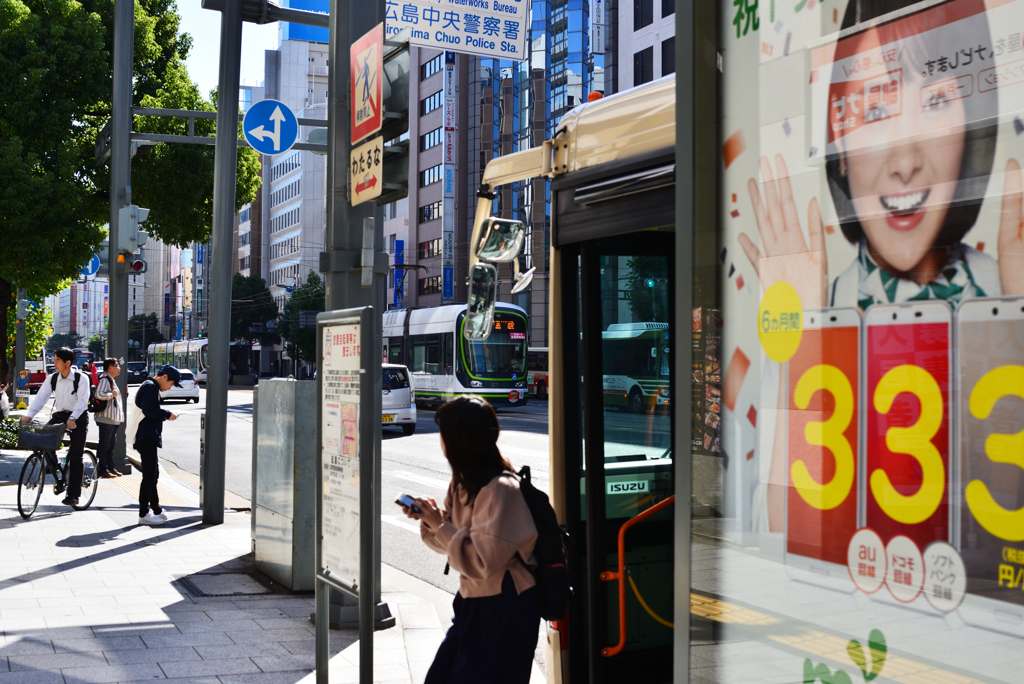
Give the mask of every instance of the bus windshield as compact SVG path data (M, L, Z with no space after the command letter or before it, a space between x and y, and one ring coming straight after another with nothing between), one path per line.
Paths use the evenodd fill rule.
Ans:
M469 374L477 376L520 377L525 376L527 361L527 334L525 321L520 315L496 312L493 331L485 341L469 341L462 338L462 359Z

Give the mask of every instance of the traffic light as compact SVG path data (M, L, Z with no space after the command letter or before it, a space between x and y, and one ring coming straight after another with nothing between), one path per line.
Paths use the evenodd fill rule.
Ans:
M150 210L136 205L129 205L119 210L118 233L118 252L135 253L148 241L148 233L140 229L140 225L147 219Z
M110 270L109 267L109 237L104 239L99 248L97 254L100 260L100 264L99 269L96 274L97 277L109 277Z
M146 272L148 267L147 263L144 259L138 258L127 259L127 264L126 273L129 275L138 275Z
M409 140L397 140L409 130L410 91L409 87L410 69L409 35L408 30L402 30L393 37L385 39L383 57L382 105L383 119L380 134L385 144L394 140L394 144L385 145L382 172L382 193L376 200L378 207L408 197L409 151Z
M30 301L23 299L19 299L17 302L17 312L16 316L17 320L26 320L30 312Z

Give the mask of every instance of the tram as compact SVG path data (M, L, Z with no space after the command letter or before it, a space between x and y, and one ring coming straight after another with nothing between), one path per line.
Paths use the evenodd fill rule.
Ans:
M149 377L154 377L162 366L169 364L181 369L190 369L195 376L197 383L203 384L207 381L208 361L207 347L209 342L207 338L172 341L150 344L147 350L147 355L149 370Z
M490 336L483 342L466 340L463 334L467 305L450 305L418 309L390 310L383 315L383 362L401 364L409 367L417 402L438 405L460 394L476 394L487 399L492 405L522 407L528 403L527 372L527 354L529 334L528 314L522 308L509 304L497 304Z
M563 118L543 145L489 161L483 175L471 246L495 225L496 187L533 178L550 179L549 368L550 498L572 541L567 557L574 590L565 618L547 625L548 682L824 682L887 681L1018 682L1024 661L1024 284L1015 249L1024 242L1021 187L1023 97L1002 87L1012 67L1003 28L1024 21L1021 2L861 0L783 5L677 2L677 73L576 108ZM669 384L664 411L630 411L609 404L607 377L614 366L648 367ZM620 337L650 325L667 351L666 371L649 345L617 346ZM956 73L929 62L964 46ZM639 282L665 282L660 294L636 295ZM484 280L470 292L483 312Z

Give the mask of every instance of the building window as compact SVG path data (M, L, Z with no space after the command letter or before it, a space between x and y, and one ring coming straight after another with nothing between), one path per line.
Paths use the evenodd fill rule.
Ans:
M438 164L421 172L420 187L424 187L440 181L442 176L442 165Z
M436 129L420 136L420 151L424 151L441 144L442 140L442 129L440 127Z
M442 292L442 276L433 276L420 279L418 283L418 295L424 295L438 293Z
M250 244L250 239L251 233L246 233L240 234L239 239L239 246L245 246Z
M240 223L244 223L250 220L250 207L248 206L241 211L239 215L239 219Z
M271 193L271 207L275 206L299 196L300 192L300 186L301 178L296 180Z
M443 67L443 58L444 54L443 52L421 66L421 80L425 80L434 74L439 72Z
M640 85L649 82L653 80L653 45L634 54L634 86Z
M420 207L419 212L419 223L423 223L442 218L442 201L438 201L433 203Z
M673 15L675 12L675 0L662 0L662 10L661 8L662 17L667 17Z
M674 36L662 42L661 46L662 76L675 73L675 38Z
M287 174L299 168L301 164L301 154L296 153L285 159L278 162L271 167L271 180L277 180Z
M634 8L634 32L653 23L653 0L633 0Z
M421 116L433 111L441 107L443 101L442 90L435 93L422 100L420 104L420 114Z
M297 207L271 219L271 233L280 231L300 223L300 209Z
M442 241L441 237L436 239L419 243L418 248L418 259L424 259L431 258L440 255L442 248Z

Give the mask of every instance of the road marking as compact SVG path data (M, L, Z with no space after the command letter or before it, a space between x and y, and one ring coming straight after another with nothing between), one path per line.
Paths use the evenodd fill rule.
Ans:
M391 474L399 478L438 489L446 492L449 485L449 481L444 481L437 479L416 475L407 471L403 471L399 470L392 473Z
M390 515L383 515L382 513L381 518L382 521L403 529L419 534L420 530L418 525Z

